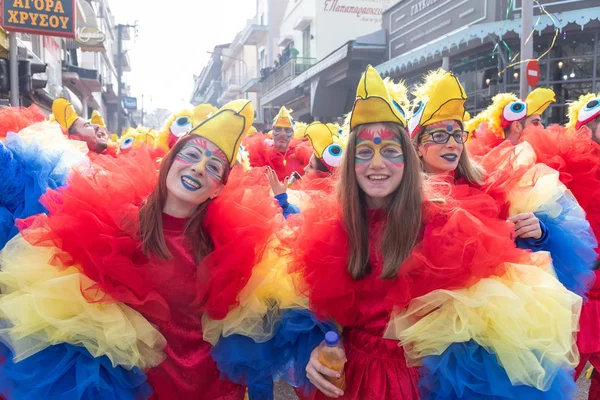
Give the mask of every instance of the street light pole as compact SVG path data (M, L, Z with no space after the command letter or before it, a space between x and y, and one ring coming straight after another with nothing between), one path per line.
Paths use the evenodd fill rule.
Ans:
M520 98L525 99L529 92L529 85L527 81L527 75L526 70L528 62L527 61L533 58L533 35L530 41L527 40L529 37L533 28L533 0L522 0L521 27L521 54L520 75Z
M11 71L10 76L10 102L12 107L19 107L19 85L18 62L18 49L16 33L14 32L9 32L9 70Z

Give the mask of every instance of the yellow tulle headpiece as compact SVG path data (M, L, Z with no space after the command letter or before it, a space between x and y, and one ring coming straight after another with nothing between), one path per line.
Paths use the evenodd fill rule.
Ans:
M529 93L525 101L527 105L527 116L538 114L542 114L548 107L552 103L556 102L554 90L547 88L537 88Z
M457 78L453 74L442 69L439 69L434 71L430 71L426 76L423 83L416 88L414 94L416 98L409 124L409 133L412 138L422 127L446 120L455 120L463 123L467 118L468 113L466 112L465 105L467 98L465 90Z
M53 101L52 107L52 111L54 118L64 129L68 131L73 124L79 117L75 109L71 103L67 99L63 98L58 98Z
M190 131L190 134L194 134L211 141L224 152L231 168L235 165L236 158L243 139L248 132L254 121L254 110L250 100L240 99L228 103L210 117Z
M565 127L568 129L578 129L589 122L600 116L600 94L588 93L588 94L580 96L578 100L571 103L568 108L568 114L569 120Z
M402 98L397 100L392 98L393 93L389 93L386 85L379 74L370 64L362 76L357 88L356 99L350 116L349 129L353 130L360 125L370 123L393 122L406 127L406 120L405 113L401 105Z
M273 126L286 127L294 128L294 121L291 115L291 110L289 110L284 106L283 105L274 119L273 122Z
M192 120L192 125L197 126L208 118L213 114L219 109L211 104L204 103L200 104L193 109L191 114Z
M294 137L297 139L301 139L305 138L305 133L306 129L309 125L303 122L295 122L294 129Z
M315 156L320 159L330 168L336 168L340 165L344 149L340 140L337 130L333 124L326 124L316 121L308 125L305 134L313 147Z
M92 113L90 121L93 124L99 125L100 126L106 128L106 125L104 120L100 113L96 110L95 109Z

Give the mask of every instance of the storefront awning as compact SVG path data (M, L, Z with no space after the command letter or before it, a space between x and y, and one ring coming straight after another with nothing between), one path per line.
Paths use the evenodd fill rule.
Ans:
M510 31L520 35L521 29L521 18L507 21L499 21L468 26L447 34L434 41L430 42L377 66L378 72L383 75L388 75L407 67L418 63L431 57L438 56L443 52L477 39L482 42L489 36L501 37ZM546 15L534 17L535 30L541 32L545 29L556 25L561 30L571 23L577 24L582 28L592 20L600 20L600 6L590 8L552 14L555 22Z

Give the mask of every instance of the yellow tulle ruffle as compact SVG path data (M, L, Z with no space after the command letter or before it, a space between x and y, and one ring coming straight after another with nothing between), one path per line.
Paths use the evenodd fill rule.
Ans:
M219 320L210 319L205 313L202 320L204 340L215 345L221 335L225 337L236 334L242 335L253 339L257 343L265 342L273 336L274 329L279 319L279 314L282 310L292 308L308 309L308 300L297 293L294 282L295 276L288 273L288 258L280 255L276 250L279 244L278 240L273 238L262 259L254 268L247 284L239 295L239 306L229 312L225 319Z
M393 315L384 337L398 340L404 348L408 362L412 365L419 365L423 357L442 354L451 344L473 340L495 354L514 385L522 384L544 390L548 389L558 368L577 365L579 357L575 341L582 299L564 288L554 276L548 254L541 253L531 253L532 265L507 264L507 272L503 276L487 278L468 288L457 290L438 290L413 300L407 308Z
M50 247L35 247L26 242L21 235L17 235L6 246L0 255L1 270L0 275L0 336L12 348L15 361L20 361L52 345L66 343L85 347L95 357L105 355L116 365L131 368L135 366L145 369L159 364L165 357L162 351L166 343L164 337L138 312L123 304L106 302L111 298L94 288L95 283L79 272L76 266L57 267L49 263L60 250ZM90 294L95 289L102 303L85 298L82 293Z

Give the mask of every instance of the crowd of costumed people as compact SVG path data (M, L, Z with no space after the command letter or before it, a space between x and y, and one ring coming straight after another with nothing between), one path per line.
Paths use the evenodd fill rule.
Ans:
M358 83L353 107L342 123L294 121L293 110L281 106L268 132L256 131L252 101L239 99L218 107L206 104L175 112L159 131L140 126L112 135L98 112L82 118L67 99L55 99L49 118L37 106L0 108L0 397L7 400L274 399L274 382L286 381L301 399L432 399L574 399L580 374L590 379L589 400L600 396L600 285L599 278L600 192L600 95L588 94L569 104L567 124L543 126L544 111L556 100L553 90L538 87L523 100L511 93L497 94L488 108L473 117L466 111L466 91L455 75L442 69L428 72L414 88L381 76L369 65Z

